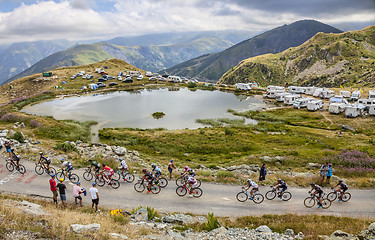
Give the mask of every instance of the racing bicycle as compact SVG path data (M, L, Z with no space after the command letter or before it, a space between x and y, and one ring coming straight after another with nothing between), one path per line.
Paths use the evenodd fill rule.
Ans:
M243 202L244 202L249 199L253 201L254 203L259 204L263 202L264 198L265 197L261 194L256 192L252 197L249 192L243 188L242 187L242 191L237 194L236 197L238 201Z
M176 192L177 195L183 197L181 196L185 196L187 193L188 192L194 196L192 197L198 198L202 196L203 192L199 187L195 188L191 188L191 190L188 188L186 184L177 187Z
M65 180L66 176L72 183L76 183L79 182L79 176L76 174L70 172L68 173L67 174L66 170L62 169L58 169L56 175L57 179L61 179L61 178Z
M120 181L121 178L123 178L125 182L131 183L133 182L135 178L133 174L129 172L127 172L123 173L122 170L118 169L117 170L114 174L113 177L113 179Z
M267 192L266 193L265 195L266 199L271 200L275 199L276 195L277 196L282 199L280 200L286 201L290 200L292 196L292 194L288 191L284 191L282 195L281 194L282 191L279 189L274 188L276 187L271 186L271 190Z
M304 201L304 205L309 208L312 208L315 204L316 202L318 205L319 201L318 197L314 194L310 192L309 191L310 197L307 197ZM331 201L329 201L326 197L324 193L321 198L322 199L321 204L322 204L322 208L325 209L329 208L331 205Z
M150 189L150 190L153 194L157 194L161 191L161 187L159 185L155 185L153 180L152 183L147 182L149 181L142 180L142 178L141 177L135 185L134 184L134 189L138 192L140 193L144 191L146 189L148 189L148 184L151 184Z
M110 182L108 183L106 179L105 181L104 175L103 173L99 173L96 175L95 182L96 182L98 186L102 187L106 184L107 184L113 188L116 189L120 187L120 185L119 181L111 178Z
M6 161L6 168L11 172L15 171L13 170L15 169L22 174L24 174L26 172L26 168L21 164L20 163L18 167L17 165L12 159L8 158Z
M334 188L331 189L334 190L327 195L327 199L332 202L336 200L338 197L340 200L340 197L342 201L345 202L349 201L351 198L351 194L348 192L341 193L339 190L335 190Z
M51 176L54 175L56 175L56 169L50 166L49 165L49 169L47 169L45 165L43 163L39 162L37 162L35 167L35 171L38 175L42 175L44 172Z

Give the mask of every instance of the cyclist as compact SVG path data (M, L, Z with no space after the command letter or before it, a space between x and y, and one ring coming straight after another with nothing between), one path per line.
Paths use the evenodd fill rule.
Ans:
M309 185L313 188L309 191L309 193L313 192L313 195L317 197L318 201L318 203L319 207L317 208L321 208L322 206L322 196L323 192L322 188L318 185L314 183L312 183Z
M176 166L174 165L174 161L172 158L168 164L168 169L170 176L170 180L172 180L172 173L173 169L176 169Z
M275 188L276 190L281 189L281 191L279 193L278 197L281 198L282 198L283 195L287 188L287 184L283 181L281 180L283 179L279 178L278 177L277 182L275 185L272 186L277 188Z
M192 193L192 189L197 187L197 183L196 179L192 176L189 176L187 180L186 179L186 183L190 186L188 188L190 196L194 195Z
M6 140L4 144L5 148L6 148L6 152L8 152L10 160L11 158L12 160L11 151L11 143L10 142Z
M49 165L51 162L50 158L47 156L43 154L43 152L38 153L40 154L40 158L38 163L42 164L44 168L48 169L46 170L49 171Z
M12 161L16 162L17 170L19 167L20 156L12 147L11 151L12 157L11 156L11 161Z
M60 160L62 164L62 170L64 170L68 173L68 177L70 177L71 173L72 172L70 172L73 168L72 164L68 161L66 161L63 159Z
M89 160L90 164L90 172L94 166L95 169L95 172L98 173L99 173L101 167L99 163L91 159Z
M102 174L103 172L104 180L108 183L106 184L111 185L111 181L110 183L112 177L114 173L113 169L108 166L107 165L103 163L102 165L103 167Z
M250 194L250 199L253 199L254 195L255 192L259 190L259 187L257 183L252 181L251 179L247 179L247 184L244 188L245 191L249 190L251 187Z
M185 172L181 175L185 177L185 176L189 175L193 177L195 177L195 175L196 175L194 170L190 168L186 165L185 168L184 166Z
M121 174L123 178L124 181L128 180L125 177L125 175L128 170L128 166L125 160L120 157L119 159L120 163L120 167L119 165L118 169L121 170Z
M156 164L154 163L152 164L151 165L152 169L151 173L152 172L154 177L156 181L157 184L159 182L158 178L160 177L162 173L160 167L156 166Z
M148 169L143 169L142 171L144 175L141 180L143 182L144 180L148 181L148 187L147 185L148 191L145 193L150 193L152 182L153 184L154 178L154 177L152 173L148 171L146 170Z
M340 192L339 196L339 200L337 200L341 202L342 201L342 197L346 190L348 190L348 186L343 182L344 181L340 179L336 185L337 186L335 186L331 189L336 189L334 188L338 187L337 191Z

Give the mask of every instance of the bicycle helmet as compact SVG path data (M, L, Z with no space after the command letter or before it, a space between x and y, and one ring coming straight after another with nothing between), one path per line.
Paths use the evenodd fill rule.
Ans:
M253 181L251 179L247 179L247 182L250 183Z
M43 152L39 152L40 155L43 155Z
M277 180L278 182L282 181L281 178L278 178Z
M59 161L64 162L64 158L63 158Z
M338 182L341 183L344 181L340 179Z
M104 163L102 163L102 166L105 167L107 165Z
M92 162L94 160L90 159L89 158L89 162Z
M315 186L315 183L310 183L311 186Z
M156 164L152 163L151 166L153 168L157 167L156 166Z
M118 160L121 161L123 160L121 156Z
M143 169L142 172L145 173L148 171L145 169Z
M187 170L189 168L186 164L186 166L184 166L184 169Z
M173 162L175 160L171 159L170 162Z

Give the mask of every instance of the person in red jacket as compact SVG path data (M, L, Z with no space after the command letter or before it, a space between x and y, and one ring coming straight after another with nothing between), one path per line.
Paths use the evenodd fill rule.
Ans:
M53 200L56 205L57 203L57 198L58 194L57 191L57 187L55 179L55 175L53 175L55 174L51 175L51 179L49 180L50 188L51 192L52 190L53 196Z

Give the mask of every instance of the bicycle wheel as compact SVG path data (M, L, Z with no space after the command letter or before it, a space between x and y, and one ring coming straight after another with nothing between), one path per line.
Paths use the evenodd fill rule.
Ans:
M69 179L72 183L76 183L79 182L79 176L76 174L72 173L71 175L70 173Z
M285 201L287 201L291 199L292 198L292 194L290 192L286 191L285 191L282 196L282 200Z
M26 169L21 163L18 168L18 171L22 174L24 174L26 171Z
M351 198L351 194L349 192L345 192L342 197L342 201L345 202L349 201Z
M112 179L119 181L121 177L120 173L119 172L115 172L112 176Z
M105 181L102 176L98 176L95 180L95 182L96 182L98 186L103 187L105 185Z
M49 167L49 171L47 170L46 169L46 173L50 175L50 176L55 175L56 175L57 172L55 168L51 167Z
M83 178L87 181L91 181L93 178L93 174L91 172L85 171L83 174Z
M265 197L269 200L273 200L276 196L276 192L272 190L271 190L267 192L266 191Z
M161 187L158 185L151 185L150 189L153 194L157 194L161 191Z
M168 184L168 183L167 179L166 179L162 177L163 178L159 178L159 185L161 188L165 188Z
M237 200L241 202L245 202L248 198L248 195L244 192L239 192L236 196Z
M110 186L115 189L119 188L120 186L120 184L118 180L112 179L111 181L111 185Z
M304 201L304 205L309 208L311 208L315 205L315 201L314 197L307 197Z
M135 184L134 187L135 190L140 193L144 191L145 189L144 183L143 185L141 182L139 182Z
M184 179L183 177L180 177L176 179L176 185L178 186L182 186L183 185L182 181L183 183Z
M58 172L60 173L57 173L56 177L59 181L61 178L65 180L65 174L62 172Z
M199 188L201 185L201 181L198 179L196 179L197 182L196 185L197 183L196 188Z
M181 196L185 196L187 192L187 189L182 186L178 186L180 187L177 187L176 192L177 195L183 197Z
M252 199L254 203L259 204L263 202L264 200L264 196L262 194L256 193L258 194L254 194L254 195L253 199Z
M6 167L11 173L14 169L14 166L11 162L7 161L6 163Z
M322 199L322 208L325 209L329 208L331 206L332 202L327 199Z
M35 171L38 175L42 175L44 172L44 168L41 164L37 164L35 167Z
M202 196L203 192L200 188L194 188L193 190L192 188L193 197L198 198Z
M335 201L337 197L337 193L334 191L332 192L327 195L327 199L332 202L333 201Z
M125 176L126 180L128 183L132 183L133 182L135 178L133 174L131 173L127 173Z

